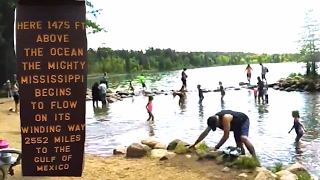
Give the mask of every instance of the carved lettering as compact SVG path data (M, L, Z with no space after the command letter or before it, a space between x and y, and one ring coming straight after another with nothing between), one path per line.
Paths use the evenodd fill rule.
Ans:
M25 22L17 22L16 25L16 29L19 30L31 30L42 29L42 22L40 21L33 21L29 22L27 21Z

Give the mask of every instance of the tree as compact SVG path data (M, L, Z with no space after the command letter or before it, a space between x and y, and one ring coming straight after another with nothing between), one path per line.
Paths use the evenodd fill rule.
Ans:
M317 20L313 9L308 9L306 13L305 12L304 25L300 28L302 28L302 32L299 34L301 35L301 39L296 42L298 42L300 51L301 57L300 61L305 62L306 62L306 74L307 76L311 75L313 76L317 74L317 69L316 62L319 61L319 57L320 37L320 24Z
M273 55L236 52L180 52L170 49L160 49L151 47L145 51L137 50L139 51L129 50L112 50L111 48L101 47L96 50L90 49L88 51L88 68L89 73L102 73L104 72L121 74L126 73L135 73L141 71L167 71L185 68L191 68L204 67L217 66L260 63L258 62L267 63L274 63L296 61L300 58L297 54L279 54Z
M18 0L0 0L0 88L7 79L11 79L12 75L17 72L16 65L16 59L14 49L14 28L15 10ZM90 31L89 33L96 33L106 31L91 19L86 19L87 27L88 27ZM101 9L95 10L93 5L87 0L86 4L89 9L88 14L92 14L94 18L100 13Z

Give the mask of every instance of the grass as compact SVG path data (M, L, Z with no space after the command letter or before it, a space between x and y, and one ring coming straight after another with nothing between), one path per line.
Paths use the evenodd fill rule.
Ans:
M258 159L256 158L254 158L246 156L240 156L236 161L234 165L235 165L243 169L255 169L256 167L260 167L261 165Z
M274 166L269 169L270 170L274 173L278 172L284 169L283 164L281 163L275 163Z

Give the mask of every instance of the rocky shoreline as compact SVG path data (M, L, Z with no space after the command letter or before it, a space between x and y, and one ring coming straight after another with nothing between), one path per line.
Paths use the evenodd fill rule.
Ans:
M212 161L219 165L225 167L220 170L223 172L228 172L237 169L244 169L248 170L248 173L255 173L255 177L254 180L294 180L298 179L305 180L315 180L319 178L314 177L308 172L304 166L298 163L288 166L290 167L284 168L280 167L270 168L261 167L259 163L249 156L241 155L237 157L225 154L225 152L217 150L217 151L210 150L211 148L207 147L205 143L199 144L192 153L188 148L189 144L181 140L177 139L174 140L167 145L161 142L154 137L150 137L138 143L133 143L129 146L119 147L115 148L113 152L114 155L124 155L125 158L138 158L149 157L153 159L157 159L160 161L164 161L169 160L178 156L185 156L188 158L192 158L196 161L200 161L207 160ZM247 179L246 178L248 175L246 173L242 173L237 176Z
M293 91L304 92L320 92L320 83L319 81L314 79L310 79L304 78L300 76L297 76L293 77L283 78L279 80L278 80L276 84L273 87L273 89L278 90L289 92Z
M120 91L115 90L115 92L109 89L107 93L107 99L108 103L113 103L117 101L121 101L125 98L128 98L140 95L142 92L144 96L148 96L167 95L173 95L173 91L174 92L179 90L154 90L150 91L146 90L147 91L141 91L133 93L132 92L119 90ZM235 90L235 91L243 89L252 89L257 86L255 85L249 85L248 83L240 82L238 87L230 86L225 88L226 91ZM86 99L87 101L92 100L91 91L91 89L87 89L86 95ZM203 91L203 93L215 92L219 92L221 91L217 88L218 89L202 89ZM187 93L191 92L195 92L198 90L188 90ZM275 84L270 84L267 86L272 87L277 84L273 83Z

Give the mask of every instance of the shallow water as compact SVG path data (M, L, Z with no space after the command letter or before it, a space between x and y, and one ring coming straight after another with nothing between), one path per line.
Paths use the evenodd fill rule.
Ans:
M193 143L201 132L206 128L206 119L210 116L222 109L230 109L245 112L250 118L250 139L254 145L258 155L264 165L269 166L277 162L286 164L298 161L308 167L313 173L320 174L320 156L319 119L318 114L320 106L320 95L306 93L269 90L269 104L265 105L254 102L253 93L245 89L237 91L231 90L226 92L225 102L221 105L219 93L206 93L202 108L198 106L198 96L195 90L197 84L201 84L203 88L214 89L218 86L218 82L222 81L225 86L236 86L241 81L245 81L246 77L244 71L245 66L241 66L234 66L207 68L187 70L189 91L186 104L182 108L178 104L178 98L174 99L171 95L160 95L155 97L153 101L155 121L152 125L145 122L148 116L145 109L147 98L139 96L111 104L105 109L97 109L93 110L91 102L87 102L87 131L86 152L90 154L110 155L114 147L118 145L128 145L133 142L138 142L152 134L167 144L177 138ZM180 71L148 76L147 84L153 89L164 90L179 89L181 85L180 77ZM292 72L303 72L302 64L292 63L284 63L280 64L266 64L270 72L266 76L270 83L287 76ZM307 133L302 139L301 149L297 150L294 143L295 133L287 134L293 124L291 110L301 110L302 122L307 129ZM210 132L205 140L210 146L214 146L221 139L222 131ZM253 65L253 77L259 76L260 70L260 65ZM235 145L233 138L231 137L224 146Z

